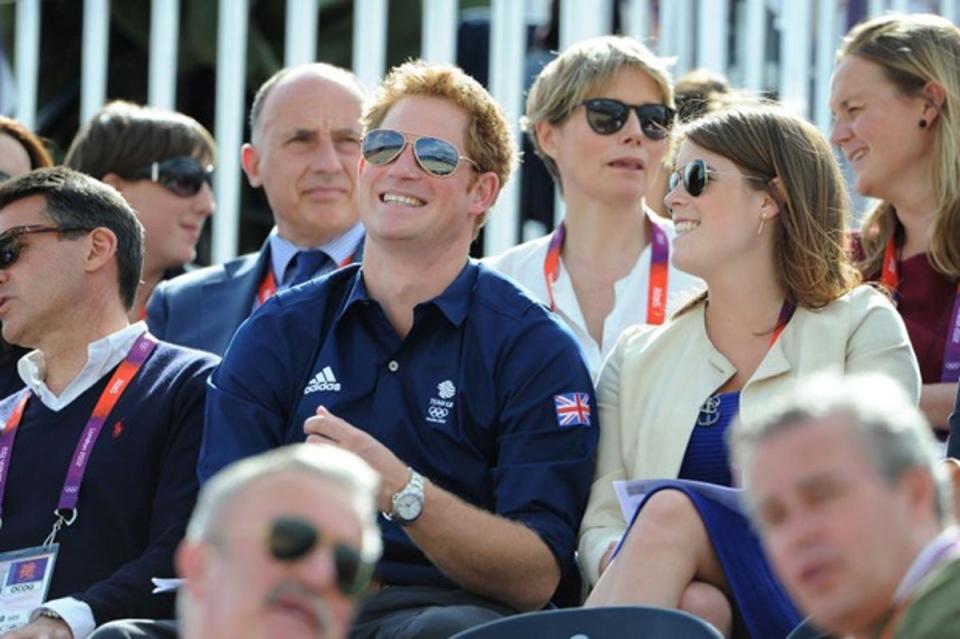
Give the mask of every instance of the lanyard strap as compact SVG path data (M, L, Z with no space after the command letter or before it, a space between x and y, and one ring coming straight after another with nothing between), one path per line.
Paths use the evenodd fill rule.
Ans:
M943 358L941 377L941 383L951 383L960 381L960 282L958 282L947 329ZM885 247L881 277L881 282L892 294L895 305L900 301L899 285L900 281L897 263L897 250L895 238L892 234Z
M272 269L268 264L267 271L258 288L257 299L257 304L259 307L276 294L277 290L277 282ZM357 251L343 259L338 265L339 269L354 263Z
M944 350L941 377L941 382L948 383L960 381L960 282L958 282L946 335L946 342Z
M796 306L790 302L785 300L780 310L777 323L769 341L768 350L773 346L780 336L796 310Z
M667 297L669 250L669 241L663 229L655 223L651 223L652 230L651 245L651 264L649 274L646 323L657 325L664 323ZM560 267L560 255L566 236L565 224L561 222L551 236L543 268L548 297L551 311L557 311L553 287L559 277Z
M157 344L157 339L145 332L136 341L107 384L82 432L72 457L62 489L55 514L58 518L54 525L55 529L44 545L51 543L59 526L72 524L76 517L79 492L92 449L110 413ZM18 393L15 407L0 436L0 526L2 526L2 509L8 471L18 428L31 393L27 387Z

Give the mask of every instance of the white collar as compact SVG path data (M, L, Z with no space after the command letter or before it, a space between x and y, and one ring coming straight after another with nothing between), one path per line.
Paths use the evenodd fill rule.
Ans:
M960 556L960 529L954 526L947 528L925 545L916 557L895 591L894 602L899 603L910 597L926 576L947 561Z
M70 382L58 397L45 385L46 365L43 353L35 349L18 360L18 372L22 380L38 399L51 411L59 412L96 383L107 373L118 365L126 357L136 340L147 331L146 322L139 321L89 344L87 360L83 368L74 379Z

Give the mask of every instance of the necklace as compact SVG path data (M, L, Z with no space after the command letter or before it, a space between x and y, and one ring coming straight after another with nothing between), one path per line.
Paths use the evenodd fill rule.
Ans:
M721 401L719 395L712 395L706 399L701 408L697 420L697 426L709 427L717 423L721 416L720 411Z

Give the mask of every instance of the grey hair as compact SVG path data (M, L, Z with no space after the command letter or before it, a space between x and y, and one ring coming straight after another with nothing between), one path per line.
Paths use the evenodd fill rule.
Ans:
M743 485L750 491L750 477L746 471L758 446L770 438L814 420L818 421L839 416L842 427L851 428L859 437L870 461L880 477L893 485L907 469L924 468L934 480L934 511L942 524L946 525L953 520L951 484L942 465L929 423L903 388L888 376L870 373L841 377L835 374L816 375L797 384L794 388L763 407L757 419L749 423L738 420L728 435L734 467L741 469Z
M360 458L351 452L326 444L293 444L235 462L218 473L203 486L186 532L187 541L208 541L219 532L218 528L227 524L227 517L235 501L250 485L267 477L289 472L305 473L319 480L330 481L340 484L350 492L354 509L363 526L361 556L370 563L378 559L383 549L377 521L377 498L380 481L376 472Z

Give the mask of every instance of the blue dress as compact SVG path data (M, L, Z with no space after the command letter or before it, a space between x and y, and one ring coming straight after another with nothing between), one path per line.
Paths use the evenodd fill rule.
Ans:
M753 639L782 639L801 621L802 617L774 575L752 526L743 513L706 496L693 486L679 482L666 481L646 495L637 512L651 496L660 490L673 489L682 491L698 510L723 570L732 595L736 628L743 627ZM704 402L682 463L678 479L712 483L730 487L733 483L725 434L739 409L739 391L711 396Z

